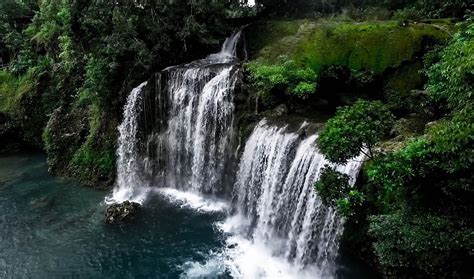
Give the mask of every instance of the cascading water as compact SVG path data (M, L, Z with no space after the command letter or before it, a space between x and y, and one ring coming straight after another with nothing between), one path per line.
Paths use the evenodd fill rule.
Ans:
M238 165L238 171L232 170L237 148L234 123L234 91L239 69L235 63L240 32L227 39L220 52L186 65L168 68L161 73L154 92L146 82L132 90L124 110L124 119L119 128L120 135L118 143L117 185L109 202L120 202L126 200L143 202L150 192L158 192L175 200L191 204L200 211L222 211L230 207L228 202L215 202L202 194L215 196L233 191L232 201L233 215L219 226L228 237L228 248L219 254L218 264L210 264L227 270L234 278L308 278L333 276L338 249L338 240L343 228L343 221L332 208L324 206L312 188L323 166L328 163L315 146L317 134L308 132L306 122L296 131L292 131L286 126L271 125L266 119L259 123L246 143ZM343 166L336 166L337 170L350 175L353 184L364 158L359 158Z
M124 119L119 128L120 135L118 143L117 183L112 196L106 202L121 202L125 200L143 202L149 189L149 185L197 193L214 194L220 193L226 184L225 179L227 172L226 167L232 152L233 114L234 110L233 95L238 69L235 64L238 42L242 33L238 32L225 41L221 51L206 58L182 66L170 67L163 72L166 79L167 88L163 92L158 88L158 101L145 95L146 82L132 90L124 110ZM151 119L159 123L158 129L146 136L148 150L141 150L138 135L141 129L143 134L144 127L140 127L140 117L147 120L146 106L159 106L161 119Z
M143 102L142 89L148 84L145 82L133 89L127 100L124 110L124 119L118 129L120 134L118 141L117 160L117 185L113 191L113 202L121 202L127 200L132 200L138 202L143 201L145 193L143 186L144 186L140 171L143 167L143 161L140 155L139 144L139 134L140 130L139 119L140 114L143 108Z
M205 193L214 193L219 191L224 183L222 179L225 172L225 165L228 160L228 154L227 150L230 146L234 108L233 103L233 89L235 82L235 69L233 65L223 65L225 66L181 68L174 69L171 75L169 86L169 95L170 103L168 127L166 134L167 158L165 180L168 187L189 191ZM213 76L215 71L217 75Z
M322 169L328 162L315 146L317 135L305 136L305 132L287 132L287 127L279 127L268 124L266 120L262 120L257 126L248 140L241 158L234 191L234 198L237 214L224 224L225 230L238 235L230 241L245 247L241 252L232 252L237 263L238 275L247 278L270 278L280 275L305 277L305 272L309 272L309 277L333 277L338 248L338 239L342 232L343 222L337 215L333 208L324 206L312 188ZM249 242L267 251L269 256L284 262L280 265L275 263L270 267L252 265L252 262L245 261L244 257L256 257L250 254ZM345 165L335 166L338 171L348 174L351 179L350 184L354 183L361 166L363 158L358 158ZM238 236L244 235L245 240ZM285 266L288 262L292 267ZM305 123L300 129L304 130ZM283 269L278 271L279 266Z

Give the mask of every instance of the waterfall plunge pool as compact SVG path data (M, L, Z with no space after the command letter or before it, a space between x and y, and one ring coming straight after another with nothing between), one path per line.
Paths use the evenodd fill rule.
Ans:
M278 270L278 259L269 257L257 246L238 238L225 236L220 227L230 224L218 203L210 204L199 199L199 196L191 196L165 189L164 195L153 195L142 211L132 223L115 226L111 226L103 224L104 198L107 192L86 188L73 181L54 177L48 174L45 155L40 154L25 154L0 158L0 278L232 278L233 259L248 267L247 274L252 272L252 267L276 264L269 269ZM338 273L338 278L370 278L371 271L358 263L352 261L343 255L343 266ZM224 253L229 242L237 242L241 245L240 249L234 249L235 253L246 249L247 254L233 255Z

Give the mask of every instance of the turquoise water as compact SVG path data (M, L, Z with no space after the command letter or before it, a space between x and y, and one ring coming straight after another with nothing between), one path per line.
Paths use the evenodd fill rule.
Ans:
M0 261L0 278L52 278L65 277L98 278L176 278L184 271L182 265L189 261L202 261L209 251L223 246L221 237L213 226L213 222L223 217L218 214L198 214L193 211L174 206L163 200L155 200L151 203L157 206L148 206L134 223L121 226L108 226L103 223L104 206L102 202L107 193L82 187L77 183L48 175L44 156L15 156L0 159Z
M76 182L52 176L48 174L44 155L18 155L9 157L0 157L0 278L178 278L193 275L199 278L199 269L189 272L194 263L206 263L211 254L218 253L225 246L224 237L214 224L226 217L221 213L200 213L192 209L183 207L156 196L146 204L143 210L132 223L116 226L103 224L104 197L109 193L82 187ZM368 272L362 267L351 263L351 267L345 266L340 278L365 278ZM217 262L212 265L203 267L215 269L200 277L210 278L230 278L229 274L222 263Z

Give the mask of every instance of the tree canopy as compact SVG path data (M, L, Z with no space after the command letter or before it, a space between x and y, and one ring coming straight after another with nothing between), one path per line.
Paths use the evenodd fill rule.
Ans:
M335 116L329 120L318 138L318 146L322 152L331 162L338 163L344 163L362 153L371 158L373 157L373 146L387 135L393 124L393 116L386 106L380 101L372 101L359 100L353 106L339 108Z

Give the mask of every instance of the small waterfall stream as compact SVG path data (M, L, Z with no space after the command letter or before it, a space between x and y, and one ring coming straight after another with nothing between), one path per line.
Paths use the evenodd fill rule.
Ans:
M146 193L143 189L144 183L140 174L143 167L143 161L140 155L139 143L140 124L139 117L144 105L143 102L142 89L148 84L145 82L133 89L128 97L127 102L124 108L124 119L118 129L120 134L118 141L117 160L117 186L114 188L112 196L114 202L121 202L127 200L133 200L139 202L144 200Z
M240 36L240 31L226 40L220 52L189 64L165 69L160 77L167 86L162 87L160 81L155 98L149 96L146 82L132 90L124 109L124 119L119 128L120 136L118 141L117 184L107 202L119 202L130 200L143 203L150 192L155 192L192 203L200 210L207 211L222 210L232 214L219 226L227 237L228 247L218 254L218 262L222 262L233 277L244 278L293 278L334 276L336 259L338 254L338 241L343 229L343 221L332 208L324 206L314 191L313 186L323 166L328 163L315 146L317 134L306 130L308 123L303 123L299 129L291 131L287 125L274 125L265 120L260 121L244 145L240 159L236 158L236 138L234 92L240 68L236 62L237 48ZM349 175L354 183L362 163L363 157L336 168ZM150 120L157 123L151 131L145 131L150 123L143 124L147 111L161 111ZM224 201L214 202L216 196L224 197ZM224 195L233 192L232 196Z

